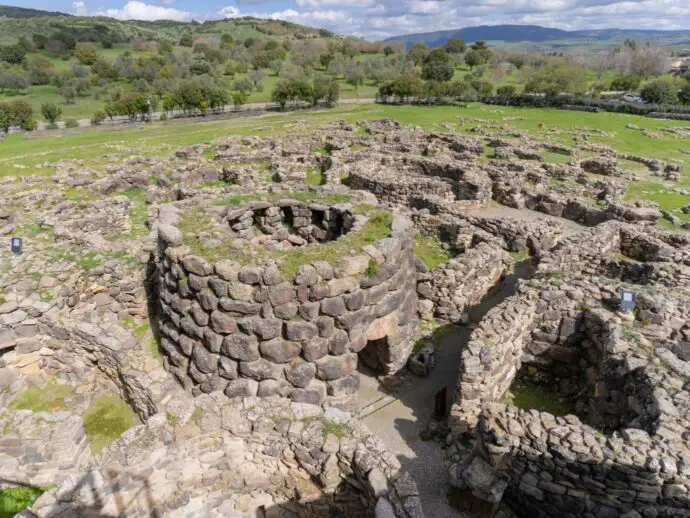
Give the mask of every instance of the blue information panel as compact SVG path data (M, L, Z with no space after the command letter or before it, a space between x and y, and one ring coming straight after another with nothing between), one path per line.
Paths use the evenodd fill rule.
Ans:
M12 239L11 237L11 250L14 255L21 255L22 251L22 239L17 237L13 237Z
M621 300L620 307L621 311L626 312L626 313L634 310L636 306L636 293L628 290L623 289L621 292Z

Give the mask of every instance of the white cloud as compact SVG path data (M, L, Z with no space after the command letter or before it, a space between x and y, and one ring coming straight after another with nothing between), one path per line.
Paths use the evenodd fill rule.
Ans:
M225 18L232 18L240 16L240 12L238 8L234 6L228 6L221 9L218 14L219 14Z
M436 14L441 12L443 8L442 3L438 1L434 0L412 0L408 2L408 12L412 14L422 14L420 15Z
M359 7L370 7L376 4L375 0L296 0L297 5L302 8L312 8L317 9L326 6L336 6L340 8Z
M86 16L87 14L87 10L85 2L81 1L76 1L72 3L72 7L73 7L77 16Z
M95 14L103 15L123 20L139 20L146 21L163 20L188 21L192 19L192 13L176 9L149 4L136 0L130 0L120 9L108 9L101 11Z

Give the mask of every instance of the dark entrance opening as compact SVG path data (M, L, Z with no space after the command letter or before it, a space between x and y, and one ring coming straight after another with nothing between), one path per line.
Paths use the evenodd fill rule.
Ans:
M385 364L385 360L389 348L388 337L384 337L382 338L368 341L366 346L359 352L359 357L365 365L374 370L380 371L383 364Z

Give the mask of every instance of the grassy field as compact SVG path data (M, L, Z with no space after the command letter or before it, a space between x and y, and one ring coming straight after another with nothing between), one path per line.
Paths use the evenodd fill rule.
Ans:
M225 135L278 135L298 131L310 131L322 124L337 119L352 121L388 117L429 130L445 130L449 128L462 133L471 133L478 119L529 132L535 137L572 145L577 132L587 131L595 133L588 142L607 144L618 151L667 160L675 160L684 164L684 175L680 183L671 184L651 175L642 182L631 184L628 200L649 199L659 202L663 208L670 209L687 205L688 197L669 191L673 187L690 187L690 156L680 150L690 150L688 140L663 130L673 128L690 129L690 123L652 119L624 114L575 112L550 109L515 108L490 106L475 103L465 107L426 107L373 105L341 106L334 109L293 112L284 114L274 113L259 117L209 121L199 119L142 125L79 129L55 133L11 134L0 147L0 176L14 176L52 174L53 169L39 168L39 164L72 158L83 158L85 167L102 168L107 161L105 157L108 153L138 154L146 156L170 155L178 146L208 142ZM549 161L567 162L568 157L552 154ZM627 129L629 122L641 129ZM652 131L652 136L645 135L642 130ZM690 220L690 216L684 215L680 218Z

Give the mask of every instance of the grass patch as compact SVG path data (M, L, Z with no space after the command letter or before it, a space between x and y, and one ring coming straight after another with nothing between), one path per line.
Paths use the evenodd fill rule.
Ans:
M120 437L125 431L138 423L138 419L130 407L118 397L108 395L99 397L93 401L83 418L83 424L92 452L97 453Z
M550 151L545 151L543 154L544 160L546 163L555 164L569 164L570 161L572 156L561 153L558 153Z
M524 410L535 409L539 411L547 412L555 416L563 416L575 413L574 406L570 404L566 401L556 396L550 391L543 388L533 387L517 381L515 381L504 395L502 399L502 403L515 406Z
M361 231L349 234L335 241L279 251L270 251L257 247L250 252L244 249L235 250L232 258L243 264L256 264L259 260L274 259L285 279L292 279L301 265L323 260L333 262L350 253L351 250L361 250L365 245L390 236L393 216L389 211L363 204L355 207L355 212L362 214L366 213L368 220ZM212 262L218 261L227 254L228 242L209 248L199 239L197 233L199 229L208 228L211 223L210 218L203 208L197 208L186 213L182 218L178 227L185 237L185 242L193 252ZM236 196L222 200L219 204L238 204L247 201L246 197ZM321 197L313 196L314 201L329 201ZM278 199L287 197L282 194ZM292 193L289 197L296 198Z
M127 329L140 341L143 339L146 334L150 329L150 326L148 322L138 322L135 318L131 317L125 317L121 322L123 326Z
M379 272L379 266L378 262L374 259L373 258L369 260L369 261L366 272L367 276L371 278L377 276Z
M52 381L42 388L31 387L24 390L13 399L9 404L10 408L18 410L30 410L34 412L55 412L63 409L65 398L70 395L72 391L72 387L67 385L59 385Z
M412 352L416 354L423 349L427 347L438 348L446 337L452 334L456 328L450 324L443 324L435 319L422 321L419 325L419 329L426 335L415 342Z
M323 428L322 435L324 438L328 436L326 435L332 434L341 440L345 437L345 428L343 424L337 423L326 419L322 419Z
M34 502L45 490L41 488L29 487L13 487L11 488L0 489L0 518L11 518L34 503Z
M519 252L509 252L509 254L513 260L517 263L522 262L530 258L530 253L529 249L525 248L525 249Z
M415 240L415 256L419 259L431 270L449 262L452 257L450 252L444 248L442 242L436 236L430 236L418 235Z
M324 179L322 173L320 169L312 169L306 172L306 184L315 186L324 184Z

